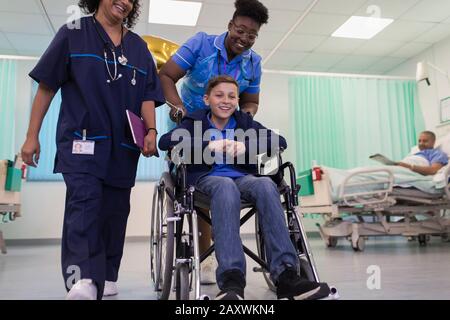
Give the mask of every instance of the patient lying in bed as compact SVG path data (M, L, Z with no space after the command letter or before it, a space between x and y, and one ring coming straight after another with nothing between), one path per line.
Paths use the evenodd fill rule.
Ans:
M440 169L448 164L448 157L443 151L434 148L436 137L434 133L430 131L425 131L420 134L418 144L419 151L407 157L397 164L400 166L409 169L414 172L424 175L435 175Z
M445 174L448 163L448 155L439 149L435 149L434 146L436 139L434 133L429 131L425 131L420 134L418 145L418 150L409 155L394 166L385 166L361 168L357 168L349 170L344 170L326 167L322 168L328 175L331 187L332 199L336 201L340 200L340 195L345 179L357 172L363 172L351 178L351 182L364 182L385 179L390 175L386 171L392 172L394 179L394 186L398 187L407 188L413 187L424 192L431 194L440 194L444 192L444 188L447 183ZM356 186L351 191L356 192L364 192L373 190L372 188L378 189L376 185ZM362 173L366 170L373 170L373 169L379 169L379 171L367 173Z

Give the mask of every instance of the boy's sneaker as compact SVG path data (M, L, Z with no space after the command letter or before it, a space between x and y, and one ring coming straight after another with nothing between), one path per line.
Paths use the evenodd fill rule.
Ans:
M286 269L279 277L278 281L277 290L277 298L281 300L306 300L319 299L324 298L328 296L330 292L328 285L324 283L320 283L307 280L300 277L295 270L291 269Z
M238 288L233 289L231 288L227 288L227 289L220 291L217 295L215 299L216 300L244 300L244 296L242 288L238 290Z
M109 281L105 281L103 296L106 297L110 296L114 296L118 294L118 289L116 283L116 282Z
M244 289L246 284L244 275L240 271L232 270L225 272L224 277L224 283L221 290L216 297L215 300L244 300Z
M66 300L96 300L97 298L97 288L96 286L91 279L81 279L74 284L68 293L66 297Z

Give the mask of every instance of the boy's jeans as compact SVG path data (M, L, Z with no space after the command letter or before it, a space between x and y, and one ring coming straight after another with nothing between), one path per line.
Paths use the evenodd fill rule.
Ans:
M276 184L269 177L256 177L252 175L248 175L235 179L217 176L207 176L200 179L197 184L197 189L207 194L211 199L211 214L216 256L218 263L216 274L218 286L222 289L224 272L232 270L240 270L245 277L246 271L246 262L240 236L240 208L241 198L256 205L260 226L264 236L266 252L272 280L276 281L281 273L288 267L293 267L297 265L297 259L295 250L290 240L285 220L285 216Z

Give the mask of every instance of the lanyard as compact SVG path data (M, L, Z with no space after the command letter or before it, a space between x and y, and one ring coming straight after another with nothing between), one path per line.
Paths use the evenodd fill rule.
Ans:
M251 54L250 58L250 62L252 69L252 76L253 77L249 78L246 77L244 72L243 71L244 79L244 80L249 81L251 81L250 82L254 80L254 72L253 59ZM221 74L220 69L221 54L221 50L218 50L217 53L218 75L220 75ZM237 79L239 68L237 65L236 68L235 73L233 78L237 81L239 79ZM227 63L225 59L223 65L223 74L226 74L226 67ZM241 62L241 67L242 65L242 60Z

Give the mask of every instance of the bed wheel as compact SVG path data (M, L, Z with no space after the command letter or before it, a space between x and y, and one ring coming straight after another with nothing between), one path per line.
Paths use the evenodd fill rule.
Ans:
M355 252L362 251L364 251L365 247L365 241L364 237L358 237L358 238L355 244L352 240L352 246L352 247Z
M330 248L335 248L337 246L338 242L338 238L336 237L329 237L327 241L326 242L327 247Z
M426 246L428 241L430 240L429 236L422 234L421 233L418 237L419 245L422 246Z

